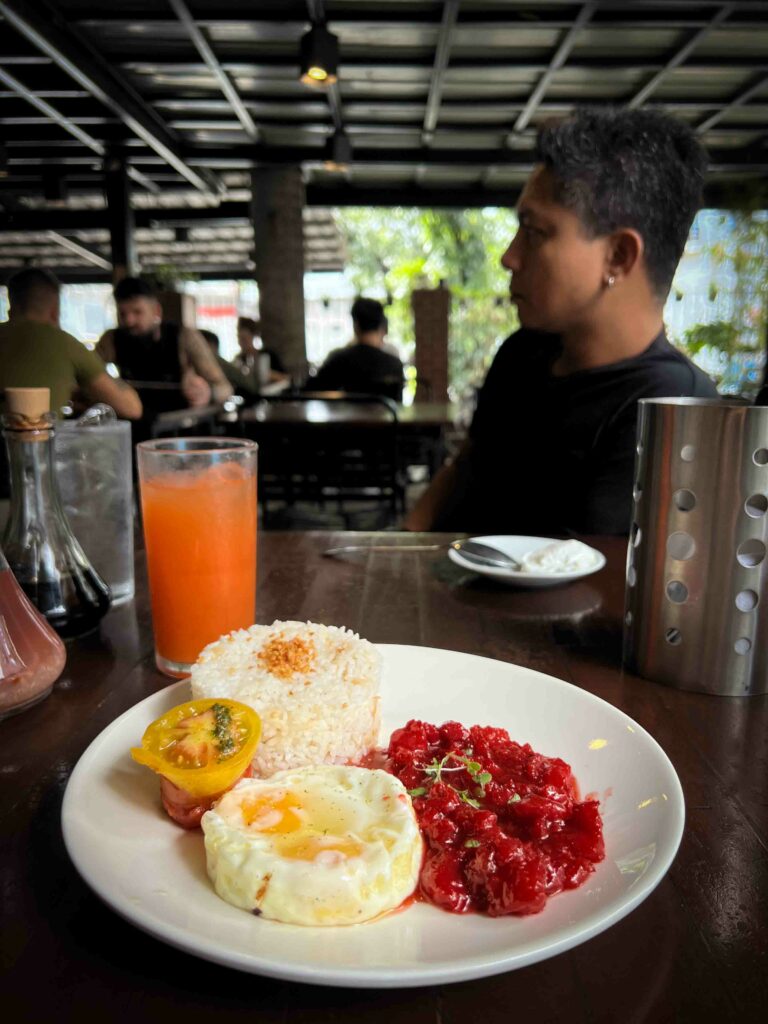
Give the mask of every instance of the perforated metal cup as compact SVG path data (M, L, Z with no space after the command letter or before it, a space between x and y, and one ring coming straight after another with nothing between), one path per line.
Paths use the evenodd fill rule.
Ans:
M732 696L768 693L768 593L764 590L768 544L768 409L739 403L680 398L641 400L635 466L633 518L628 548L624 632L624 662L629 670L644 677L682 689Z

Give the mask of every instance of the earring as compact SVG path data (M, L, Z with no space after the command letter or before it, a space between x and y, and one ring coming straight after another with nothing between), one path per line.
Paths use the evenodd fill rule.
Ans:
M615 283L615 279L614 275L609 275L606 283L609 288L613 287Z

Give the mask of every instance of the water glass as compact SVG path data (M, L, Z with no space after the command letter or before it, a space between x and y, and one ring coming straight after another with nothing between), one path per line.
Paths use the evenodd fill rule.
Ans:
M57 423L54 438L54 458L58 487L64 511L72 530L91 564L110 588L113 606L129 601L134 595L134 545L133 522L134 501L131 456L131 427L127 421L90 422L86 415L79 421L62 421Z

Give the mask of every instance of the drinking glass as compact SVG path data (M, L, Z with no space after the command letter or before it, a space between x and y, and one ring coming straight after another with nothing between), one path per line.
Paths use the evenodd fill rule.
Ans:
M133 476L132 472L131 425L126 421L88 419L88 413L78 421L63 421L57 424L54 442L54 459L59 491L66 516L75 535L92 565L110 588L113 606L130 600L134 593Z
M188 675L202 648L226 633L253 625L255 615L257 513L256 487L257 471L257 446L253 441L225 438L189 437L146 441L137 446L141 501L150 590L157 667L164 673L176 677Z

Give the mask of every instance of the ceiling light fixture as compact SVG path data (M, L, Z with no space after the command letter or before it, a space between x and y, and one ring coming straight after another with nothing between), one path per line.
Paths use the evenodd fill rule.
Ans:
M333 34L322 24L315 24L300 40L300 81L311 86L323 88L336 82L338 69L338 37Z
M324 167L330 171L346 171L352 161L352 144L344 129L338 129L326 139L324 150Z

